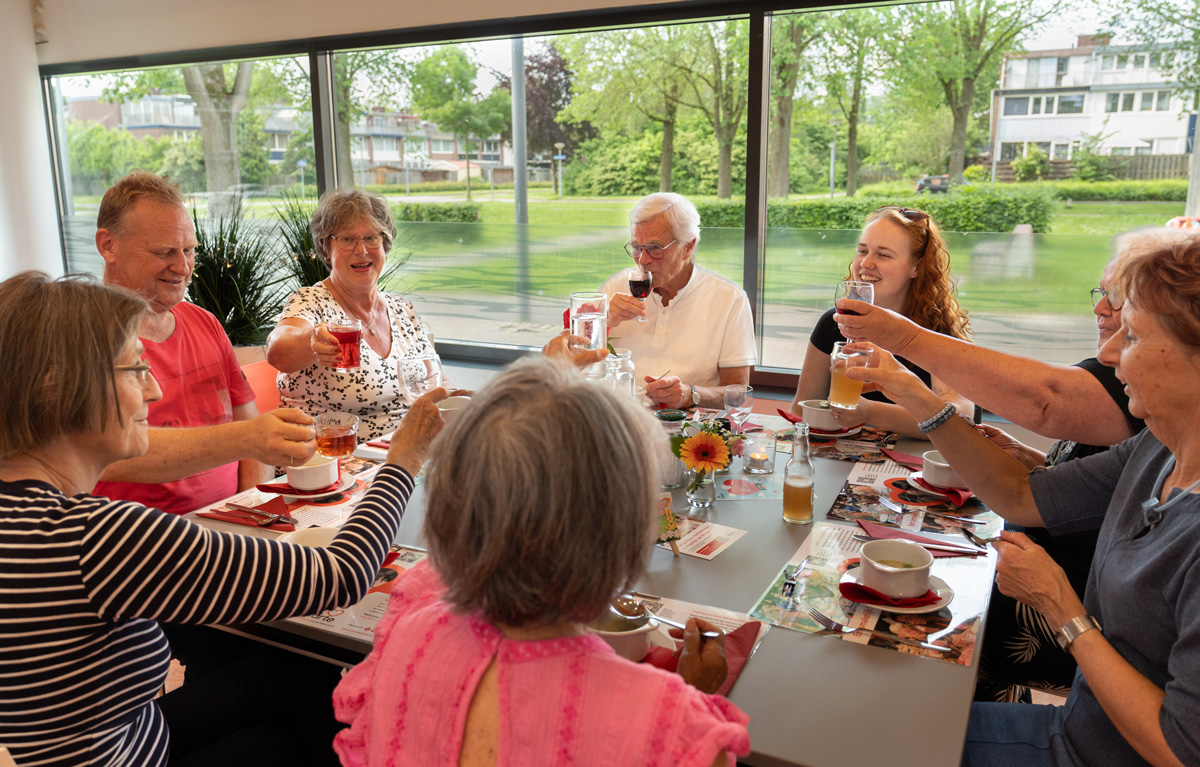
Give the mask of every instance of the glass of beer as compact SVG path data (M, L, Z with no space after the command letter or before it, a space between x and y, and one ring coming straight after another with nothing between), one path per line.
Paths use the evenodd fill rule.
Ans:
M331 321L327 325L328 330L338 341L340 348L340 355L338 365L332 369L338 372L348 372L357 370L360 366L362 331L362 324L360 320L352 318L343 318Z
M783 519L787 524L802 525L810 524L813 520L815 469L811 459L808 424L796 423L793 441L793 454L785 468L783 496Z
M847 377L845 373L849 368L867 366L871 355L865 351L845 351L846 342L837 342L831 355L831 373L830 390L828 398L830 405L849 410L857 409L864 382Z
M315 421L317 452L323 456L339 458L352 455L356 449L359 420L355 415L339 412L318 414Z

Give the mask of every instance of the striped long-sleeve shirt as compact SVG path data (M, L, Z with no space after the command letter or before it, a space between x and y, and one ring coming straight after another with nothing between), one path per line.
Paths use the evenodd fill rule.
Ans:
M409 474L387 465L329 548L311 549L253 537L218 533L135 503L81 495L69 497L41 481L0 482L0 745L8 747L21 767L84 765L160 765L166 762L168 737L154 698L166 675L171 654L157 621L199 624L230 624L273 620L355 603L366 593L396 533L413 485Z

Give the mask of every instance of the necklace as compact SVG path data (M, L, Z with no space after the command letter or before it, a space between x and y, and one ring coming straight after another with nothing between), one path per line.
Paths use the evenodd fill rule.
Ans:
M1161 521L1164 512L1170 509L1187 496L1200 485L1200 478L1176 495L1161 503L1158 499L1167 478L1176 465L1176 457L1172 454L1165 463L1158 476L1154 485L1151 498L1141 504L1145 522L1150 530Z
M364 318L352 309L350 307L348 301L344 300L340 294L340 291L335 290L332 281L327 281L326 286L339 304L357 319L361 321L372 338L377 335L373 327L373 317Z

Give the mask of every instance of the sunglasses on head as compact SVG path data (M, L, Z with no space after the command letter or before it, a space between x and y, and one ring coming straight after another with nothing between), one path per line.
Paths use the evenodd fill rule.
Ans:
M925 235L923 243L918 256L923 256L928 245L930 235L929 220L929 215L919 210L896 206L882 206L874 212L889 211L887 210L895 211L909 221L914 223L924 221L925 223Z

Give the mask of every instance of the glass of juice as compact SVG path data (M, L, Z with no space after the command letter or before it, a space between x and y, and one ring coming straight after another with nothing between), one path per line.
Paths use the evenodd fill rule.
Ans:
M845 351L846 342L837 342L834 347L831 357L831 373L830 390L828 398L830 405L849 410L857 409L864 382L849 378L845 374L850 367L867 366L871 355L865 351Z
M356 415L339 412L332 412L318 415L315 420L317 452L323 456L340 458L354 454L357 444L357 435L359 420Z
M334 370L338 372L349 372L360 367L362 331L361 320L349 318L343 318L331 321L327 325L328 330L337 340L340 346L340 354L339 361Z
M633 266L628 271L628 282L631 295L644 303L650 293L652 285L652 273L639 266ZM647 322L648 318L644 316L635 318L639 322Z

